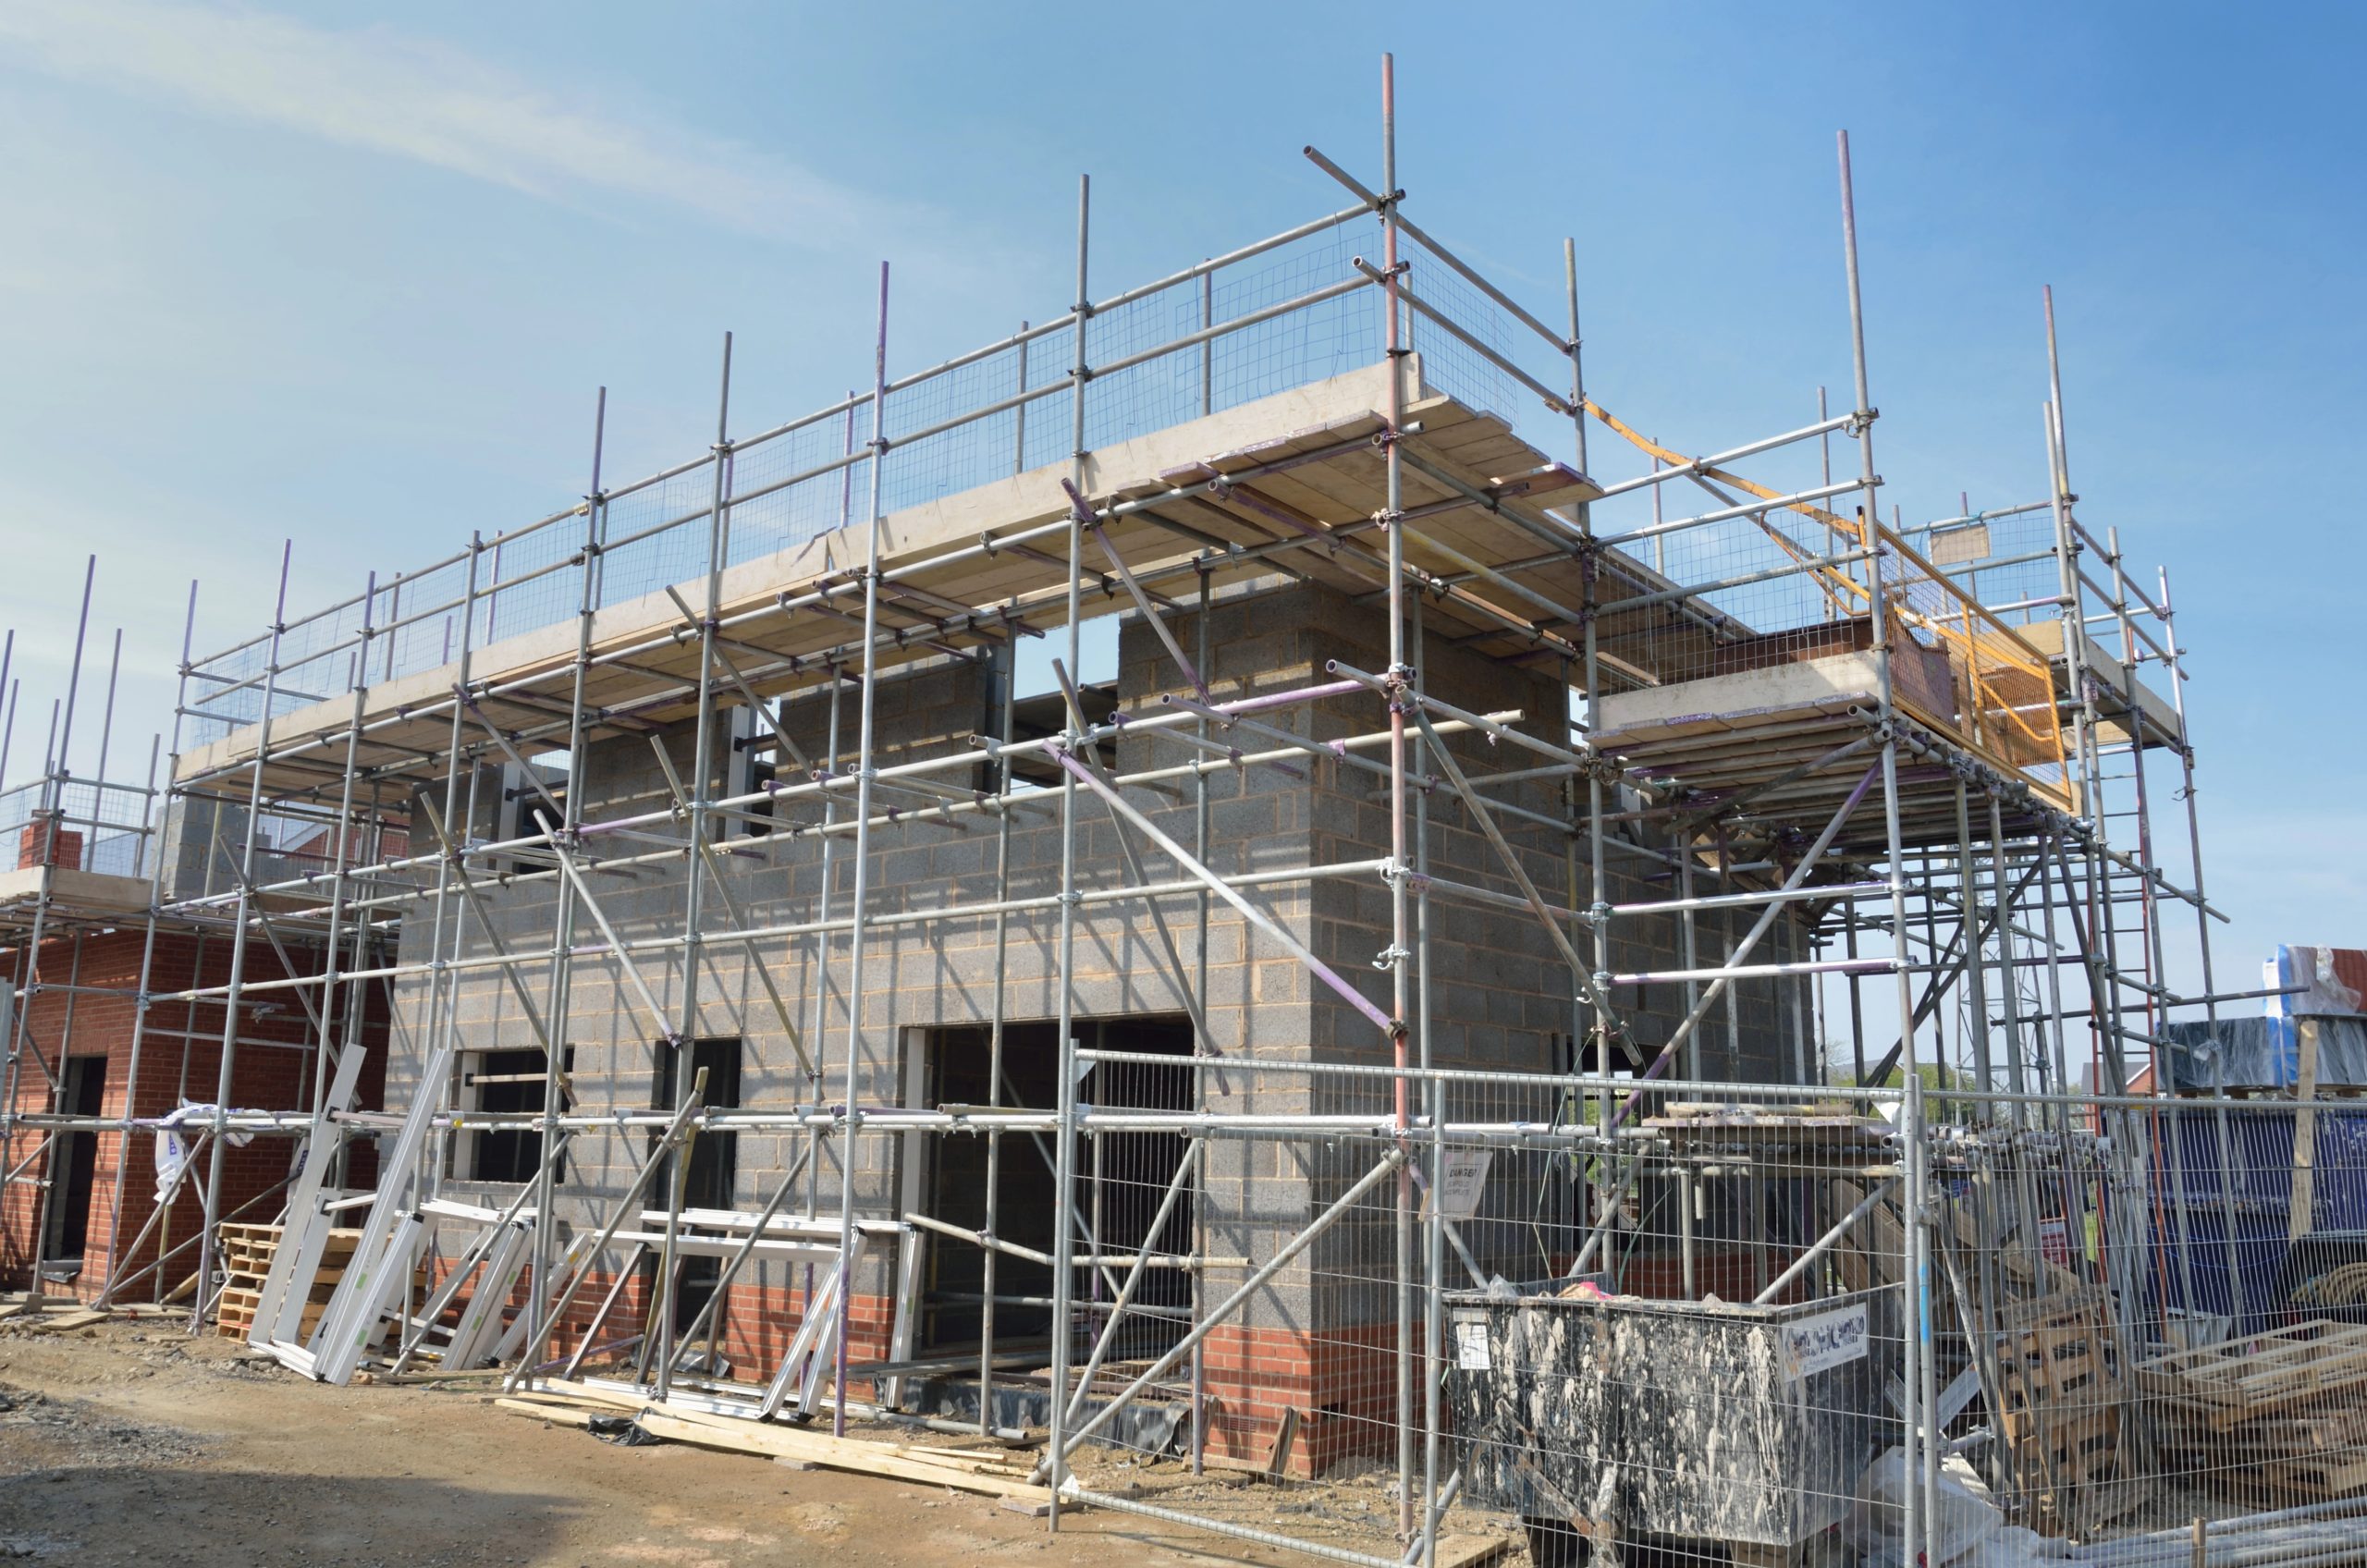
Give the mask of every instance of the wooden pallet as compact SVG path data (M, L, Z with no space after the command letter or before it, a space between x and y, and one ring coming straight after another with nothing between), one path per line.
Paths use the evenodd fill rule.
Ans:
M219 1296L216 1312L217 1332L224 1337L244 1339L250 1333L262 1296L262 1280L256 1278L251 1287L226 1286ZM309 1335L327 1305L324 1298L307 1303L301 1317L300 1334ZM239 1276L241 1280L251 1277Z
M2299 1501L2330 1501L2367 1490L2367 1453L2355 1450L2348 1452L2301 1455L2262 1465L2256 1475L2257 1483Z
M2117 1350L2102 1290L2084 1287L2001 1308L1996 1340L2000 1433L2009 1449L2030 1525L2047 1535L2086 1537L2138 1508L2149 1491L2134 1464L2127 1421L2128 1392L2118 1374Z
M1877 1205L1832 1251L1835 1266L1846 1289L1853 1292L1898 1283L1903 1276L1906 1241L1895 1196ZM1858 1182L1838 1177L1829 1182L1831 1218L1836 1219L1854 1210L1867 1196L1867 1188Z
M224 1222L216 1227L217 1254L225 1280L217 1301L215 1332L222 1337L244 1340L250 1335L282 1232L280 1225ZM308 1291L300 1332L309 1335L336 1289L361 1239L359 1230L337 1229L329 1231L321 1264Z
M2328 1501L2367 1492L2367 1326L2312 1320L2276 1330L2151 1358L2136 1368L2137 1383L2146 1395L2165 1462L2189 1471L2216 1489L2254 1497L2263 1489L2299 1503Z
M2143 1362L2137 1369L2140 1387L2160 1399L2206 1413L2214 1427L2224 1430L2268 1414L2307 1404L2329 1395L2367 1385L2367 1326L2317 1319L2253 1336L2172 1353Z

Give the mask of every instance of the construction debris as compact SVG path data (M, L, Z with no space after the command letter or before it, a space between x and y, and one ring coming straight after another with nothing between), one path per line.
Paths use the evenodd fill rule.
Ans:
M999 1446L961 1448L869 1441L726 1415L577 1383L546 1381L521 1394L494 1400L496 1406L516 1414L572 1426L588 1426L598 1416L628 1411L633 1423L650 1436L674 1441L975 1492L1032 1503L1049 1501L1049 1488L1028 1483L1036 1460L1031 1455L1013 1456Z
M2137 1509L2149 1494L2126 1422L2128 1397L2104 1295L2099 1289L2086 1288L2007 1305L1999 1312L1997 1419L2020 1487L2018 1495L2030 1525L2047 1534L2085 1538Z
M2158 1356L2139 1364L2137 1376L2166 1463L2195 1474L2207 1487L2247 1498L2258 1488L2291 1502L2317 1502L2367 1492L2367 1326L2316 1319L2253 1336Z

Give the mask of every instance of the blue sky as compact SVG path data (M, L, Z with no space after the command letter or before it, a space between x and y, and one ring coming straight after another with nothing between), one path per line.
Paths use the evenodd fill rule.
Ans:
M127 628L118 755L166 722L187 580L201 578L200 650L261 627L281 539L294 538L296 606L565 504L583 488L595 386L610 386L610 474L646 472L708 440L719 335L737 332L735 406L753 425L820 405L867 375L874 268L897 264L893 369L916 368L1067 303L1076 174L1094 175L1096 292L1142 280L1341 204L1300 145L1376 169L1378 55L1397 51L1408 209L1554 318L1563 234L1578 237L1591 389L1676 446L1700 451L1807 422L1817 384L1848 384L1832 133L1853 133L1880 467L1909 520L2042 496L2041 283L2057 290L2073 477L2090 526L2119 525L2132 561L2167 565L2183 615L2214 892L2237 918L2221 949L2240 977L2278 939L2367 944L2359 545L2348 459L2367 398L2367 321L2359 300L2362 117L2349 68L2367 31L2350 9L2177 6L814 6L412 4L279 9L100 0L17 0L0 10L0 526L10 543L0 623L17 628L25 700L9 775L20 778L63 670L84 554L100 553L99 635Z

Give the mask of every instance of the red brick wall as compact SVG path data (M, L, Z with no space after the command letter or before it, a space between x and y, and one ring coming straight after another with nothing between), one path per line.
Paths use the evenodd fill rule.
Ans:
M1202 1343L1206 1387L1211 1401L1207 1451L1212 1455L1268 1464L1287 1409L1297 1409L1301 1422L1288 1469L1293 1476L1312 1478L1357 1455L1378 1459L1394 1455L1398 1379L1395 1325L1379 1324L1311 1335L1292 1329L1255 1328L1228 1323L1214 1328ZM1422 1394L1419 1360L1424 1328L1417 1319L1410 1330L1417 1362L1414 1382L1417 1414Z
M26 1009L28 1045L18 1073L15 1108L21 1113L51 1110L51 1089L34 1053L58 1070L63 1056L105 1056L104 1116L158 1117L186 1099L210 1104L217 1093L225 1009L219 1000L158 1003L151 1009L133 1084L131 1052L145 934L136 928L55 938L42 945ZM136 1250L131 1244L154 1210L153 1133L100 1133L83 1270L69 1289L87 1300L117 1273L130 1275L197 1231L204 1210L194 1182L185 1180L165 1222ZM241 1043L234 1052L229 1106L242 1109L310 1109L313 1052L301 1048L310 1030L303 1010L291 992L264 993L242 1010L241 1041L286 1042L284 1046ZM151 993L224 984L228 976L232 947L227 936L158 932L148 983ZM269 1135L225 1151L221 1212L226 1217L274 1186L290 1169L294 1139ZM29 1279L43 1189L21 1181L0 1192L0 1280L20 1288ZM357 1104L375 1109L383 1096L386 1008L383 986L372 986L361 1038L367 1052ZM287 974L268 944L252 943L245 955L249 981L282 978ZM357 1142L350 1164L357 1185L374 1180L375 1149ZM166 1266L166 1291L195 1270L195 1248L186 1248ZM317 973L318 950L289 946L299 973ZM32 1137L21 1130L12 1142L11 1165L33 1152ZM268 1221L282 1200L273 1194L243 1218ZM125 1300L152 1299L157 1285L153 1275L126 1292ZM22 953L0 953L0 966L17 974ZM26 1169L28 1177L46 1177L51 1161L43 1158ZM125 1188L120 1217L114 1202L118 1171Z
M803 1320L804 1291L738 1282L728 1290L719 1353L732 1365L731 1379L761 1386L772 1377ZM895 1305L891 1297L858 1294L853 1298L849 1319L848 1355L850 1363L884 1360L889 1354ZM588 1277L553 1333L547 1356L570 1354L583 1341L617 1276L596 1273ZM632 1338L646 1322L654 1294L642 1272L636 1269L600 1329L599 1344ZM526 1303L529 1287L522 1278L509 1296L504 1315L512 1317ZM869 1392L863 1381L852 1379L858 1399ZM464 1294L446 1321L454 1321L468 1297ZM678 1331L688 1327L690 1314L678 1322Z

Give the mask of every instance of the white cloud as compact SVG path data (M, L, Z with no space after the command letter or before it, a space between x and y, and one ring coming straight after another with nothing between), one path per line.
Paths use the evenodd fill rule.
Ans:
M650 120L637 122L587 111L463 51L380 27L332 31L263 12L137 0L16 0L0 10L5 62L63 79L180 104L198 112L276 126L330 141L422 163L553 201L572 202L605 193L687 209L725 227L819 248L884 227L909 234L924 214L853 191L755 150Z

